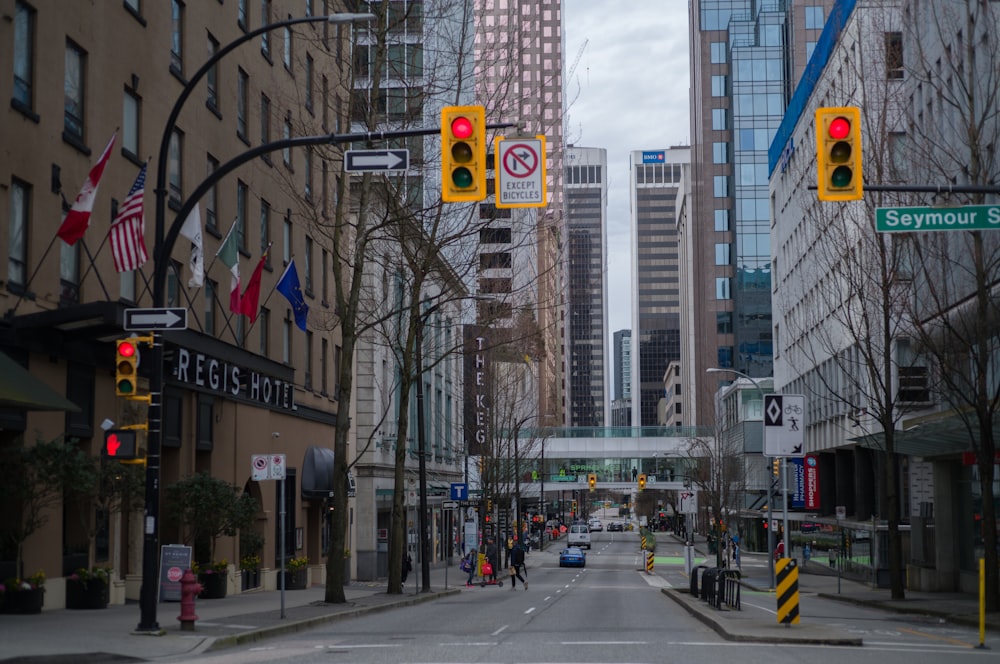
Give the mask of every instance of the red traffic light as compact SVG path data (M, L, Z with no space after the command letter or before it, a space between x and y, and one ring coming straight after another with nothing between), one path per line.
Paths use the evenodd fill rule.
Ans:
M471 120L464 116L458 116L453 119L450 126L452 134L455 138L464 139L469 138L473 132L473 124Z
M135 342L126 340L118 342L117 352L121 357L130 358L136 355L137 350Z
M847 118L843 117L838 117L830 122L828 129L828 133L831 138L839 140L845 138L850 134L851 124Z

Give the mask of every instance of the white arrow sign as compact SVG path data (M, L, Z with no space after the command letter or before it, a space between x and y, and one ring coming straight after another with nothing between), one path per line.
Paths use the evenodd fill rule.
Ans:
M129 331L170 330L187 328L187 308L139 308L137 309L125 309L124 316L123 329Z
M409 153L408 149L398 149L396 150L350 150L345 153L345 171L351 172L392 171L408 169Z

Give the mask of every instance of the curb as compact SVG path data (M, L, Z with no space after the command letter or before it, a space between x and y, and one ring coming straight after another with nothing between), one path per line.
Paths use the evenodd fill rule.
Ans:
M684 597L690 593L684 593L674 588L662 588L661 592L669 597L682 607L691 615L713 630L726 640L753 643L822 645L839 646L863 646L862 638L857 637L813 636L791 633L787 636L767 635L754 634L743 631L736 633L729 630L725 621L717 618L715 612L703 610L701 603L695 603Z
M201 650L206 653L255 642L279 635L297 632L340 620L361 616L386 610L419 604L460 593L461 589L450 589L426 594L420 594L395 601L389 601L370 606L360 606L344 611L339 611L326 615L264 627L228 636L215 637Z

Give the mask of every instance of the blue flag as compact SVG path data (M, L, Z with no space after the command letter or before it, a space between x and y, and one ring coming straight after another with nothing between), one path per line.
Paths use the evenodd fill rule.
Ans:
M307 319L309 308L304 299L296 269L292 259L276 285L276 290L287 298L292 307L297 326L304 331L306 331Z

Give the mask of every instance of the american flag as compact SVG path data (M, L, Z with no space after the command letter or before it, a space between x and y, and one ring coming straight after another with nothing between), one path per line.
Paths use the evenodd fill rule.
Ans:
M110 240L116 271L120 273L137 269L145 263L148 257L144 241L144 218L143 199L147 165L144 164L110 228Z

